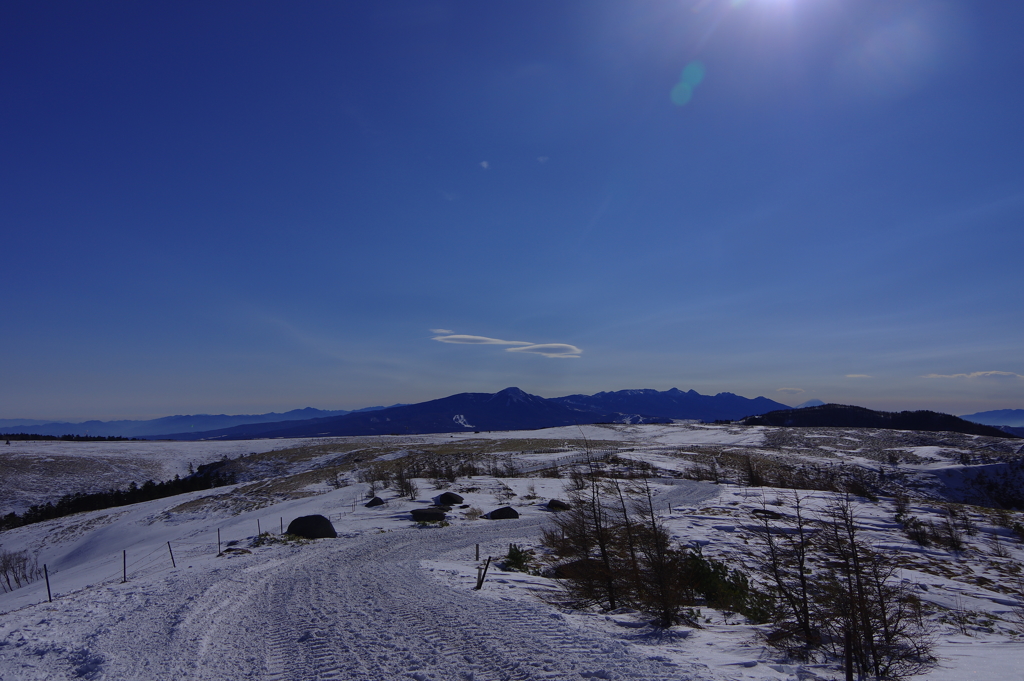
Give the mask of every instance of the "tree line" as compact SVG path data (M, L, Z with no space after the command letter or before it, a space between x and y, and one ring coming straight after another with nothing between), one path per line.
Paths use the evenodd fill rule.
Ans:
M8 442L12 440L17 441L84 441L88 442L95 441L135 441L139 438L129 438L118 436L95 436L68 434L58 436L23 433L8 433L2 435Z
M201 465L191 474L182 478L177 474L173 479L161 482L147 481L140 486L133 482L126 488L90 493L78 492L62 496L57 502L33 505L20 515L14 512L0 517L0 531L82 512L122 506L231 484L235 483L235 474L222 470L227 463L227 459L216 462Z

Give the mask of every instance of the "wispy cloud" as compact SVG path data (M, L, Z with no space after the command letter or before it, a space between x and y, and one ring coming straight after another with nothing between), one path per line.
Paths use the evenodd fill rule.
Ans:
M793 395L799 394L805 392L804 390L799 388L784 387L778 389L777 392L781 392L786 394Z
M578 347L568 344L553 343L555 344L533 344L520 347L507 348L506 352L521 352L537 354L552 358L579 358L582 352Z
M540 355L551 358L578 358L583 351L579 348L570 344L558 343L552 343L540 344L523 341L513 341L473 335L455 334L448 330L432 329L433 333L444 334L433 337L435 341L454 344L485 345L495 345L516 346L505 349L510 352L521 352Z
M846 378L872 378L872 376L864 374L848 374L847 373Z
M947 375L937 374L929 374L922 377L925 378L939 378L956 379L963 378L967 379L980 378L1009 378L1024 379L1024 375L1018 374L1013 372L997 371L979 371L981 372L961 373Z
M486 170L489 169L489 162L487 161L483 161L479 163L481 167Z
M534 344L522 341L510 341L486 337L469 335L441 335L433 338L433 340L446 343L461 344L486 345L516 345L529 346Z

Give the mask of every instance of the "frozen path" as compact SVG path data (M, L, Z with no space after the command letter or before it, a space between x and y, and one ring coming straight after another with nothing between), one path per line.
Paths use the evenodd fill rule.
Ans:
M59 602L12 613L0 632L0 677L7 679L68 678L117 679L312 679L473 681L507 679L643 679L647 681L693 679L691 671L665 661L650 659L636 648L592 630L580 630L550 606L539 602L497 600L476 592L453 589L435 579L419 565L421 560L460 555L471 565L474 543L493 556L510 541L537 536L545 517L507 521L481 521L444 528L411 528L296 546L281 546L260 550L254 555L220 559L201 570L182 567L151 579L90 589L66 596ZM692 490L695 497L709 496L703 489Z

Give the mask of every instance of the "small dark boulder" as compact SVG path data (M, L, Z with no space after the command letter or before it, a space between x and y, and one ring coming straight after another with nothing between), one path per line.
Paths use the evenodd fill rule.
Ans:
M411 510L412 519L417 522L439 522L445 520L445 512L442 510L434 508L419 508Z
M548 509L552 511L563 511L568 510L572 507L568 503L555 499L550 499L547 503Z
M374 496L369 502L365 504L365 507L370 508L383 505L385 504L384 500L377 496Z
M446 492L438 496L437 501L439 505L445 505L452 506L462 504L464 500L463 497L452 492Z
M427 508L435 510L440 510L446 512L450 512L452 509L452 507L447 505L434 505Z
M507 519L517 519L521 516L513 507L503 507L502 508L496 509L487 514L487 517L492 520Z
M337 534L330 521L322 515L311 515L300 517L292 520L287 529L287 533L297 536L311 539L324 538L336 538Z

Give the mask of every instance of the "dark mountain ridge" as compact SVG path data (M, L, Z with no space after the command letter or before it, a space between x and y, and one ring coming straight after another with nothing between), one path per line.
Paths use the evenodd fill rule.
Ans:
M763 397L747 398L726 392L713 395L703 395L693 390L684 391L674 388L661 392L651 389L623 390L611 392L600 392L594 395L572 395L551 399L550 401L568 406L602 412L632 412L673 419L693 419L706 421L725 420L737 420L748 416L791 407Z
M650 423L665 422L669 419L636 414L603 413L566 406L528 393L511 386L497 393L463 393L417 404L398 406L372 412L355 413L294 423L248 425L201 433L181 433L164 436L170 439L243 439L253 437L273 438L462 432L505 430L528 430L561 426L602 422Z
M754 425L800 427L845 427L924 431L944 431L1004 438L1014 438L1018 436L996 428L975 423L950 415L926 410L895 412L876 411L861 407L847 405L828 404L820 406L774 411L765 414L747 417L740 422L744 425Z
M647 389L597 393L591 396L579 395L548 399L526 393L518 388L508 388L497 393L464 393L422 403L389 408L369 413L353 414L282 424L255 424L198 433L175 433L163 436L168 439L229 439L391 434L411 434L500 430L528 430L569 425L609 422L626 423L664 423L675 419L730 420L787 406L762 397L750 399L728 393L706 396L693 391L684 392L674 388L663 392Z

